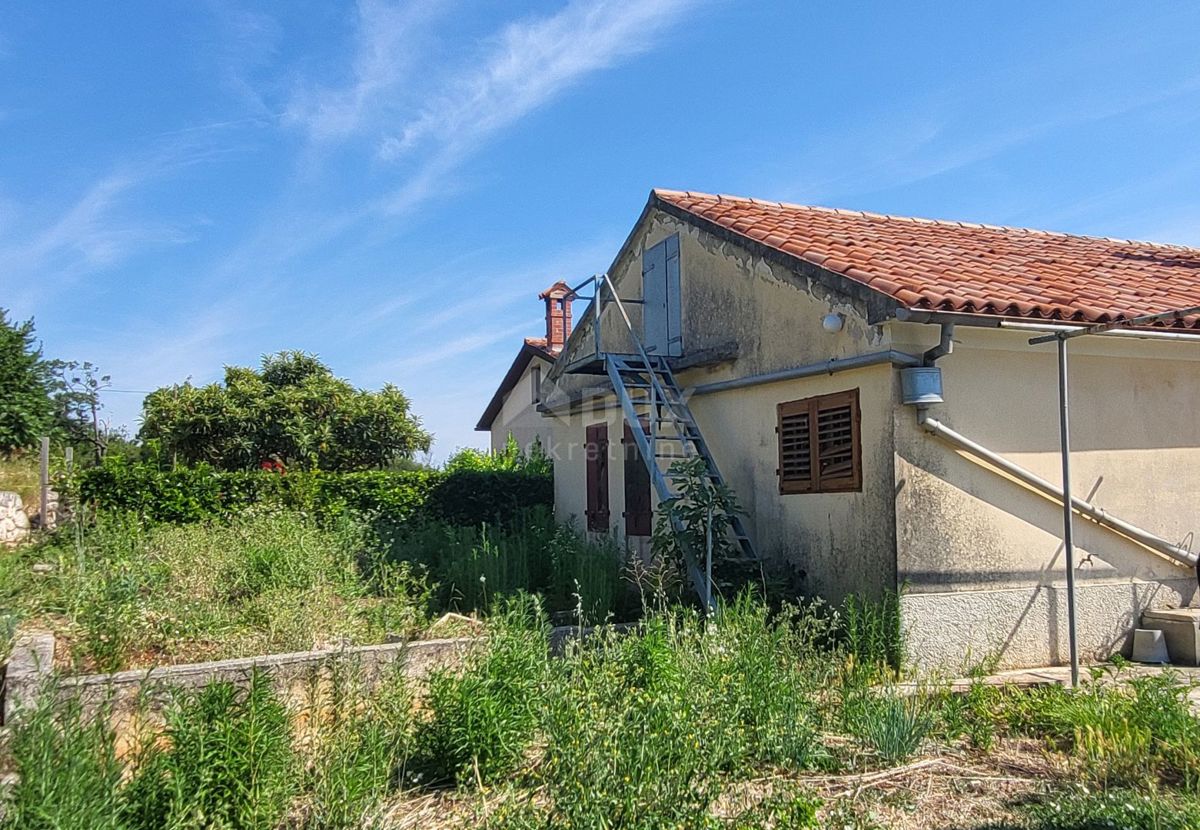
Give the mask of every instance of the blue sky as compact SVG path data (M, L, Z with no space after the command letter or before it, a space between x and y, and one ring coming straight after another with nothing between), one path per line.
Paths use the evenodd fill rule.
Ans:
M236 2L46 3L16 0L0 8L0 304L19 318L34 316L48 355L97 362L113 376L115 390L104 396L110 418L136 429L142 391L181 380L216 380L224 364L255 364L261 354L285 348L312 350L358 386L400 385L437 438L435 458L485 439L470 430L525 335L542 330L536 293L560 277L571 282L607 266L654 186L1200 245L1200 5L1160 3L762 3L679 0L544 2Z

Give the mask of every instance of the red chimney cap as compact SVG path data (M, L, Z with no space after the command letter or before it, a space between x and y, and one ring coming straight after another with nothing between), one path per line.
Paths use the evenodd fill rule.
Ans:
M563 281L559 280L538 295L540 299L567 297L569 294L572 298L574 295L570 287Z

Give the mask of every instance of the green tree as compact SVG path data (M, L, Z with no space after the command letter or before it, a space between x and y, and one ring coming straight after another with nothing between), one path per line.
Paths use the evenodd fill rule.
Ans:
M195 387L189 382L153 391L144 401L141 440L156 442L165 458L188 464L205 463L224 470L251 469L274 459L290 467L339 471L385 467L430 448L431 438L411 412L408 397L391 384L376 392L358 389L334 375L316 356L292 350L264 357L260 369L226 367L224 382Z
M41 348L34 337L34 325L32 319L21 323L9 322L7 309L0 309L0 454L10 457L14 452L34 446L40 436L49 434L55 425L55 406L50 396L50 386L52 379L51 365L43 359Z
M52 399L55 405L57 423L56 432L72 445L85 448L92 453L98 464L104 456L111 440L120 438L100 416L101 408L100 393L111 385L111 375L101 374L98 367L89 362L55 360L50 362L52 379L50 385Z

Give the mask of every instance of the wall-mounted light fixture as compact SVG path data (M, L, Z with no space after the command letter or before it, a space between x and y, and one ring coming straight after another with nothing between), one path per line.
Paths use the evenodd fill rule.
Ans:
M825 315L822 319L822 326L824 330L830 333L836 333L844 329L845 317L842 313L832 312Z

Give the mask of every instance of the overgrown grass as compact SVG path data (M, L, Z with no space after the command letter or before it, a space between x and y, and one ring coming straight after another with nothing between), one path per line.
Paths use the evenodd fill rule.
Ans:
M547 642L549 619L537 599L520 595L497 602L486 639L458 672L437 672L419 689L392 675L367 695L353 671L323 673L298 709L285 706L261 677L238 689L220 684L177 697L163 732L120 756L113 733L71 707L40 706L20 719L9 746L12 767L20 776L5 828L294 827L334 830L381 826L392 798L434 798L433 787L475 805L474 826L519 830L769 830L773 828L880 827L857 796L924 752L967 764L973 747L1038 738L1053 761L1044 781L1032 781L1025 800L1011 803L1006 828L1187 828L1200 826L1195 755L1200 725L1184 697L1187 688L1170 675L1094 683L1082 689L1001 690L978 684L961 696L933 686L903 692L887 681L891 669L867 666L840 635L842 621L819 606L789 606L774 611L746 594L711 617L679 608L651 614L631 631L603 627L553 657ZM807 783L841 773L853 776L818 797Z
M553 612L567 612L572 622L602 623L612 614L627 616L631 613L621 577L624 557L614 542L585 542L569 527L556 523L550 510L534 508L502 527L485 524L465 527L439 522L420 522L397 526L380 525L377 529L388 561L413 563L424 568L435 585L437 606L471 611L487 609L495 598L526 592L542 594L547 608Z
M158 664L299 650L346 642L378 642L388 633L407 635L419 630L427 620L430 588L419 567L371 559L368 530L347 518L325 528L302 514L270 513L244 516L225 524L144 527L130 518L102 514L87 530L65 531L46 544L22 549L0 559L0 611L55 631L73 669L107 671Z
M274 692L266 675L255 673L244 689L223 681L183 695L168 711L165 733L148 738L135 759L132 778L120 791L122 814L130 830L157 830L175 827L222 827L268 830L277 826L299 788L300 776L292 746L289 714Z
M1041 738L1072 754L1089 783L1104 787L1147 787L1165 784L1200 795L1200 723L1186 698L1190 686L1172 672L1146 677L1131 677L1119 684L1112 682L1120 677L1120 667L1097 670L1092 682L1078 691L1053 686L1035 690L1025 695L1007 695L1001 709L1010 727L1017 732Z

